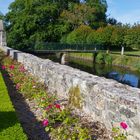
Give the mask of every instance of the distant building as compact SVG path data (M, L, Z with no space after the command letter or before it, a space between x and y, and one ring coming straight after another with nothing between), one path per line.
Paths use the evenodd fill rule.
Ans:
M6 42L6 33L4 29L3 21L1 19L0 22L0 46L6 46L7 45Z

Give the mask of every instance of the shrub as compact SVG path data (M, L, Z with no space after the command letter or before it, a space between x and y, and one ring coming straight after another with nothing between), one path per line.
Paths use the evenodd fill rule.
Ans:
M96 63L100 64L104 64L105 63L104 58L104 54L102 53L98 53L96 57Z
M110 54L106 54L104 58L105 60L104 59L105 63L106 64L112 64L112 58Z
M72 44L81 44L86 43L86 39L89 34L93 31L90 27L85 25L81 25L80 27L70 33L67 38L67 43Z

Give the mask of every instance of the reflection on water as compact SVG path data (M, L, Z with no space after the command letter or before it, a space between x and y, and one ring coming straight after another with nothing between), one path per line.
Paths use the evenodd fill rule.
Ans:
M77 68L79 69L95 75L101 76L111 79L113 79L121 83L129 85L133 87L135 87L140 88L140 73L135 71L135 72L133 71L131 71L128 69L115 66L107 65L92 64L94 63L90 61L86 61L82 59L69 58L69 62L68 65L72 67ZM48 58L56 62L60 62L59 61L56 57L55 55L49 55L45 56L40 56L38 57L44 58Z
M114 71L113 71L111 72L110 72L107 74L106 75L107 78L110 78L116 80L121 83L125 83L126 84L134 87L138 87L139 85L140 80L139 82L140 79L135 75L133 74L125 74L123 75L118 72Z
M92 74L105 77L111 79L113 79L121 83L129 85L133 87L135 87L140 88L140 73L136 72L133 72L127 69L114 66L94 64L91 64L87 65L87 62L82 64L78 64L74 62L70 62L69 65L76 68L80 69L84 71L86 71Z

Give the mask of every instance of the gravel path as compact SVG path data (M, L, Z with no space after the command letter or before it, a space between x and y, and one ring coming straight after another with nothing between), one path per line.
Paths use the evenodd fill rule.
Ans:
M15 108L16 112L17 115L22 126L24 131L26 134L28 138L28 140L50 140L49 136L48 135L45 131L43 127L39 121L36 119L39 118L41 115L41 111L35 108L36 104L35 101L32 100L32 101L29 100L24 98L22 95L23 94L18 93L15 88L13 83L10 79L7 73L3 73L4 76L4 80L6 84L11 100Z

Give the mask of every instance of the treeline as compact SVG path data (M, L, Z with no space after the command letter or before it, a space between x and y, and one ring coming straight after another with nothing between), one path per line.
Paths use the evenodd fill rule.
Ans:
M77 29L66 35L61 38L61 43L76 44L95 44L99 45L104 46L105 49L118 49L123 46L123 47L127 47L129 49L140 49L140 25L135 25L132 27L131 27L127 25L108 25L105 27L101 27L96 30L95 30L88 26L82 25L81 26L77 28Z
M88 25L92 28L96 29L102 26L106 26L106 15L107 5L105 0L16 0L10 5L8 14L5 16L7 34L7 39L8 45L14 48L21 49L26 49L31 46L35 43L42 42L59 42L62 37L66 34L67 34L76 29L81 25Z
M42 42L57 42L73 44L85 44L83 43L92 44L96 44L111 48L117 48L122 46L140 49L140 25L135 25L132 27L127 25L123 25L119 23L114 19L108 19L106 15L107 8L107 4L106 0L15 0L9 7L9 11L6 16L0 16L4 19L6 26L7 36L7 40L8 46L21 50L30 48L36 44Z

